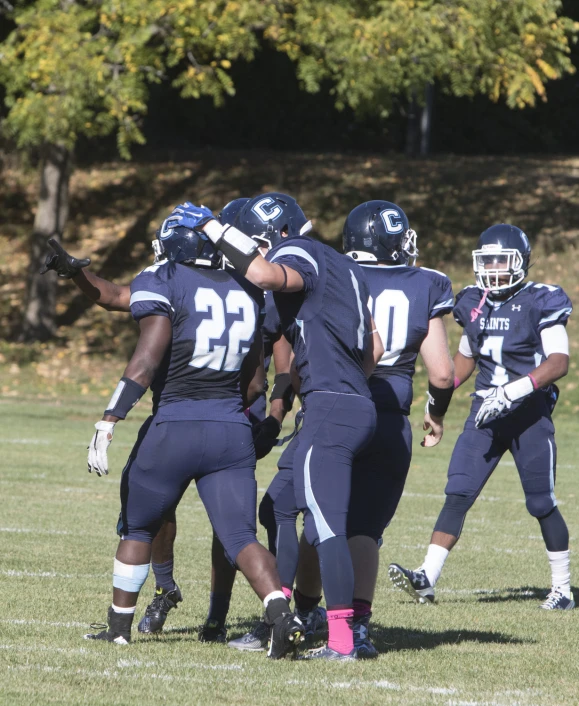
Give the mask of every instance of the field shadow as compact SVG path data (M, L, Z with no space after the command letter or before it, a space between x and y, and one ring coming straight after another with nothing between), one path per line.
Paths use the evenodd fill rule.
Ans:
M523 586L521 587L501 589L500 594L484 595L477 598L478 602L485 603L500 603L544 600L547 596L548 590L543 587L529 586ZM579 587L572 587L572 591L574 595L579 595Z
M504 633L476 630L455 630L435 631L410 629L399 627L384 626L376 623L371 626L371 638L379 652L387 652L413 650L430 650L447 645L457 645L465 642L503 644L529 644L534 641L519 638Z

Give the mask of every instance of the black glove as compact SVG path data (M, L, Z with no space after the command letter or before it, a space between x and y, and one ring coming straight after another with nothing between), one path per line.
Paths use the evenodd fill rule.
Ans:
M59 277L69 279L78 275L83 268L88 266L91 262L90 258L78 259L68 254L56 239L50 238L47 243L55 253L49 253L46 257L44 267L40 269L39 273L44 274L50 270L55 270Z
M272 416L268 416L262 421L255 424L252 429L254 443L256 454L258 460L266 456L272 449L275 445L281 429L281 424Z

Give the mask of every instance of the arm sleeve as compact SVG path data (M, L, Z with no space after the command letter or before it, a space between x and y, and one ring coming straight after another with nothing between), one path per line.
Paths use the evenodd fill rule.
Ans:
M137 321L147 316L156 315L171 318L174 312L174 308L172 304L172 293L168 283L155 272L145 270L136 277L131 284L131 290L130 307L133 318Z
M463 334L461 337L458 350L464 357L468 358L472 358L473 354L467 335Z
M469 309L470 309L466 301L469 298L464 295L470 290L468 288L463 290L456 296L456 302L452 311L455 320L463 329L468 321Z
M568 337L565 326L562 323L542 329L541 334L541 339L544 353L547 358L554 353L559 353L569 356L569 344Z
M454 304L454 297L451 283L448 277L439 272L433 273L430 290L429 305L429 318L431 319L439 316L443 316L452 312Z
M303 240L295 238L276 248L268 254L266 259L272 262L289 266L300 274L304 282L304 292L308 294L314 291L319 279L319 266L316 257L315 247L312 242L305 239Z
M538 327L539 333L545 329L559 324L565 326L572 312L572 303L564 290L558 287L536 284L535 286L536 298L535 300L537 309L540 313Z

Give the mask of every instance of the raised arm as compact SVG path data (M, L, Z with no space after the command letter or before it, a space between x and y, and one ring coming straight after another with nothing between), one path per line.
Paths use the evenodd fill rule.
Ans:
M55 238L51 238L47 241L53 252L46 255L45 266L39 271L43 274L51 270L56 271L59 277L72 280L76 285L89 299L103 308L112 311L130 311L130 287L116 284L100 277L86 269L91 262L90 258L78 259L68 253Z

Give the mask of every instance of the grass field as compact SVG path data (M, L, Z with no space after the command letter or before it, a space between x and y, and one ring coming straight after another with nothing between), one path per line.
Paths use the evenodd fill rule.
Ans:
M437 588L438 605L419 606L391 588L385 570L392 559L413 567L420 562L442 501L447 462L468 403L467 391L457 396L442 446L430 451L419 448L420 403L414 408L415 454L406 493L381 550L382 566L374 613L374 639L382 655L377 661L334 665L285 661L269 663L263 654L241 654L223 646L199 644L195 629L205 618L208 592L210 527L195 490L191 487L178 511L179 529L176 551L176 574L186 600L171 616L164 636L157 638L136 638L128 648L82 641L90 622L103 621L110 600L112 561L117 542L115 533L120 472L147 408L144 402L118 430L110 452L113 472L105 479L86 474L86 446L104 402L90 391L83 397L63 392L43 398L30 388L28 393L1 399L0 484L2 501L0 540L2 601L0 613L0 704L9 704L269 704L436 704L480 706L545 706L578 704L579 669L577 662L579 611L553 614L537 609L549 586L549 572L538 524L526 513L522 491L511 458L505 458L468 517L464 533ZM556 412L559 469L557 493L574 542L579 533L576 423L569 406ZM260 604L242 578L236 582L229 623L229 636L241 635L260 613ZM262 493L273 473L276 451L258 465L258 485ZM149 600L153 586L149 578L139 603L137 621Z

